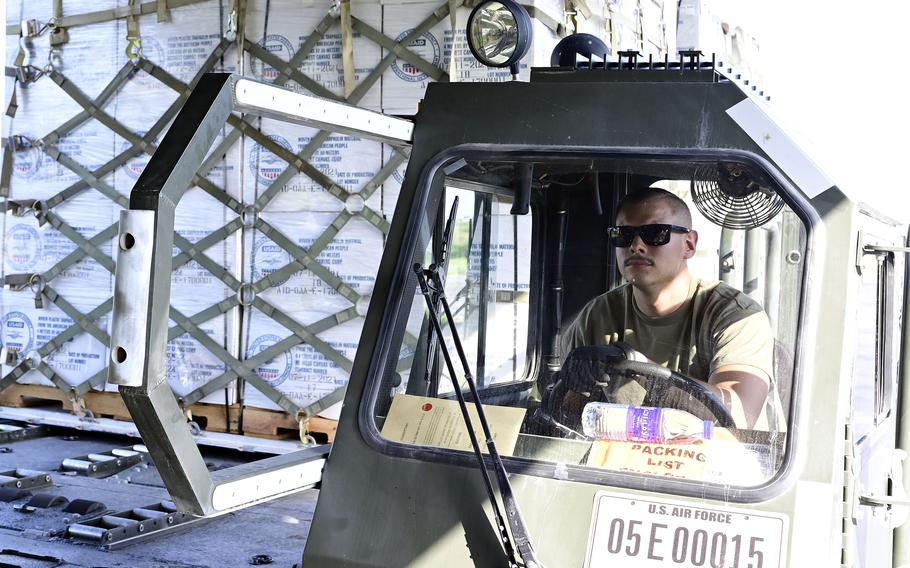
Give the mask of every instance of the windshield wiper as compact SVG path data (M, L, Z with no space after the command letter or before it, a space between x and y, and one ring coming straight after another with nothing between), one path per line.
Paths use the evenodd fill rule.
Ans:
M433 330L441 345L441 351L454 387L455 393L474 452L483 477L499 531L502 544L512 566L520 566L515 557L515 547L525 568L543 568L538 562L525 524L510 484L508 475L497 449L466 357L444 291L443 284L438 267L432 265L426 270L418 263L413 266L420 289L426 301ZM437 305L433 305L435 300L443 307L452 335L452 339L463 368L465 379L471 392L496 477L511 532L511 540L496 499L492 484L468 410L442 331Z
M459 197L455 195L442 236L438 259L435 265L440 281L444 284L446 279L451 249L451 243L454 233L455 222L459 201ZM435 395L438 390L438 384L436 389L432 389L433 369L437 351L438 337L432 325L427 331L427 343L426 362L424 376L426 390L425 396ZM438 313L439 307L439 297L433 294L431 312Z

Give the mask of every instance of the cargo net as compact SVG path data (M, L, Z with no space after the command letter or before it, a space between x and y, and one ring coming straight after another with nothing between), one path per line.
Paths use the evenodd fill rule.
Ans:
M297 417L314 415L341 400L351 367L407 155L406 149L270 120L232 114L176 210L167 379L184 408L199 401L277 408ZM151 11L130 0L128 16L91 24L89 16L66 30L66 17L48 25L54 14L30 14L32 4L9 2L7 22L33 21L18 37L8 29L7 52L15 62L6 69L15 119L5 122L4 162L7 215L3 219L2 368L0 392L16 383L51 384L77 399L92 390L116 390L106 383L119 210L128 207L130 190L188 95L206 71L236 71L237 29L227 7L215 2L185 2L178 9L150 1ZM344 85L341 58L342 33L337 11L302 11L289 1L281 13L273 0L271 9L249 7L244 19L247 37L261 37L259 41L243 40L245 71L255 78L377 110L382 75L447 81L437 50L425 57L410 46L450 15L446 3L410 29L391 37L381 31L381 6L355 5L352 29L355 85ZM82 6L83 11L106 8L93 1ZM106 15L125 2L110 2Z

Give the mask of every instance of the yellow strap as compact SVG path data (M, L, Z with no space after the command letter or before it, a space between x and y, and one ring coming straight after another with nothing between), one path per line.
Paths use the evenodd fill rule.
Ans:
M129 0L129 4L131 11L127 18L127 38L138 37L140 36L139 25L139 20L137 14L133 9L135 6L136 0Z
M133 64L137 64L142 56L142 51L141 36L139 26L139 20L135 10L137 0L129 0L130 14L127 18L127 34L126 38L127 42L125 53L127 57Z
M171 20L170 12L167 5L167 0L157 0L157 22L161 23L166 22L170 22Z
M58 22L62 21L63 17L63 0L54 0L54 16L52 21L48 23L48 26L51 30L50 41L50 45L54 47L62 45L69 41L69 37L67 29L58 25Z
M611 55L616 58L617 48L617 32L613 9L609 3L607 3L607 23L610 42Z
M644 17L643 12L641 8L641 2L642 1L638 0L637 7L638 18L637 19L637 31L639 47L639 51L644 52L645 50L645 40Z
M351 9L350 0L340 0L340 18L342 41L343 74L344 78L344 97L347 99L355 89L356 83L353 42L353 32L351 16Z
M0 168L0 197L9 197L10 191L10 186L14 157L12 143L9 139L5 139L2 143L3 148L2 161L2 168ZM10 116L14 116L15 112L15 108L11 102L11 107L13 110L13 115L9 115L9 109L6 113ZM15 101L15 91L14 89L13 100L13 104Z
M308 426L309 422L309 417L299 418L299 436L301 443L309 446L317 444L315 438L311 435L310 435Z
M455 36L455 31L457 27L457 10L461 2L458 0L448 0L450 27L454 42ZM458 82L457 59L453 45L450 55L450 59L448 73L450 82Z

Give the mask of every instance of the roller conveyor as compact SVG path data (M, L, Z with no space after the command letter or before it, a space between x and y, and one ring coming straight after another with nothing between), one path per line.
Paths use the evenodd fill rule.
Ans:
M146 461L148 457L147 448L143 445L138 445L122 448L116 448L107 452L91 453L84 456L63 459L60 466L61 471L74 473L91 477L106 477L115 474Z
M47 431L47 427L40 425L21 425L9 423L0 423L0 444L4 444L38 437L45 435Z
M65 537L96 543L104 549L115 549L175 530L185 528L189 525L205 519L194 517L186 513L178 511L171 501L163 501L156 504L115 513L106 514L81 522L68 525Z

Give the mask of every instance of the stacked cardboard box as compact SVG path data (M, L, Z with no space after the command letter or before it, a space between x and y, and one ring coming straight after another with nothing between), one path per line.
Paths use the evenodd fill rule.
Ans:
M198 325L230 358L247 359L318 322L319 347L303 342L255 369L265 381L299 405L309 404L346 383L348 373L338 359L353 360L385 236L399 194L404 164L376 188L373 177L396 155L392 146L333 133L304 156L320 174L287 171L289 154L302 153L319 134L317 130L266 119L253 120L274 146L246 136L222 151L223 156L206 176L218 194L255 209L260 223L231 233L201 253L243 282L256 283L287 266L301 250L311 253L320 269L289 271L261 291L258 297L288 317L284 325L255 307L235 308ZM275 0L246 3L245 39L287 63L330 12L335 19L297 69L337 97L345 96L341 25L333 2ZM122 87L100 107L126 129L117 133L93 118L63 136L55 146L84 170L94 171L132 146L131 135L146 137L179 94L139 67ZM143 56L180 81L188 83L226 33L231 1L206 0L169 11L171 20L159 22L155 14L138 17ZM127 62L125 51L128 22L122 19L69 29L70 41L52 51L45 35L25 44L31 62L43 68L48 61L91 99L96 97ZM675 3L655 0L590 0L575 17L579 29L604 37L612 49L641 49L647 52L675 51ZM398 42L446 3L442 2L354 1L350 7L356 22L353 38L353 66L357 85L367 80L389 52L359 30L366 25ZM117 222L123 203L110 198L127 195L150 157L142 153L101 176L97 185L114 190L111 196L91 186L50 209L87 240ZM459 81L508 81L510 72L479 67L467 47L465 29L470 8L461 7L403 46ZM3 275L43 272L79 248L69 236L33 217L9 215L3 216ZM75 321L47 299L36 309L33 290L4 290L0 297L3 347L19 357L36 357L35 350ZM37 140L83 110L48 77L17 89L19 109L15 119L3 121L4 132ZM399 58L353 101L359 106L392 114L414 114L431 77ZM81 179L39 149L25 146L15 153L11 199L46 199ZM177 394L188 393L228 370L225 361L187 333L169 342L168 380ZM84 314L111 297L113 278L104 263L90 254L48 283ZM189 317L235 293L195 259L173 271L172 307ZM193 244L237 218L237 211L197 186L186 193L177 210L176 233ZM107 346L84 330L46 357L46 362L72 385L103 371L109 357ZM562 0L532 0L535 42L520 66L519 79L527 80L531 67L549 65L551 51L559 39L556 26L569 23ZM247 52L241 60L233 47L216 63L215 70L241 71L253 78L305 90L273 65ZM512 250L498 251L493 287L518 293L527 285L526 277L513 275ZM52 2L7 4L8 25L32 18L46 22L52 15ZM64 15L123 7L124 0L64 0ZM245 404L275 409L268 396L248 387ZM12 65L19 50L19 38L7 37L7 65ZM102 255L117 260L113 237L96 245ZM496 214L495 230L512 230L512 216ZM94 323L109 333L109 314ZM22 381L45 381L34 370ZM167 129L160 130L149 142L159 143ZM217 392L210 400L223 403L224 396Z
M18 110L15 123L3 122L4 134L18 136L18 147L13 166L9 200L22 202L49 198L78 181L78 176L38 148L35 140L48 134L82 109L47 77L18 90ZM27 358L36 363L40 360L37 350L49 340L75 323L73 319L44 297L39 308L35 299L39 284L18 289L4 288L0 293L3 352L18 361ZM66 236L45 218L39 219L31 208L2 216L3 277L19 274L43 273L71 254L80 250L71 237ZM80 88L95 97L111 77L116 55L107 47L115 41L116 31L109 26L94 24L72 34L70 42L53 55L38 42L22 45L31 64L43 68L51 62L64 73L74 72L80 76ZM71 266L46 285L63 296L80 312L86 313L108 299L112 291L112 274L94 258L88 257ZM83 330L44 361L66 381L75 384L87 379L107 366L107 346ZM51 209L50 214L72 227L82 238L89 239L113 223L115 205L96 191L87 190ZM96 121L90 121L69 132L55 143L58 150L87 169L95 170L113 157L113 133ZM17 37L6 36L7 65L18 56L20 45ZM7 21L25 19L26 6L10 3L7 7ZM23 383L51 384L39 372L31 371L18 380ZM111 241L97 244L101 254L111 256ZM42 6L33 17L47 17L50 6ZM107 317L94 322L105 330ZM13 367L3 364L2 375L6 375ZM98 55L88 62L90 53ZM109 175L101 181L111 183Z
M608 60L615 61L620 51L639 51L642 55L658 57L669 56L672 60L676 55L676 3L668 0L582 0L576 3L574 11L577 31L594 35L603 39L608 46Z
M680 49L698 49L709 57L713 54L726 65L731 65L753 81L761 82L761 71L759 63L759 41L750 28L745 7L733 2L718 0L680 0L677 32Z
M112 129L91 117L54 143L64 160L56 160L36 147L16 151L9 200L46 200L81 180L73 168L91 173L133 146L124 136L145 136L179 94L138 67L132 70L127 81L98 107L119 123L123 130ZM46 34L23 42L30 63L43 68L48 61L71 84L94 100L125 65L129 65L124 48L127 24L124 19L68 28L69 41L52 50ZM138 17L143 56L183 83L191 80L223 35L223 2L211 0L170 10L170 22L158 22L155 14ZM148 153L141 153L98 178L98 183L49 208L49 212L88 240L117 222L125 201L115 202L117 195L127 196L149 160ZM76 322L45 296L40 308L35 306L34 291L5 288L2 293L2 343L15 365L25 357L38 362L37 349ZM44 272L70 254L81 250L70 236L26 212L26 216L3 216L3 276ZM46 137L83 109L49 77L42 77L33 83L17 87L18 109L14 119L4 118L4 131L33 140ZM88 256L46 284L85 315L112 296L113 276L94 256ZM227 369L224 363L193 338L185 334L168 343L168 380L178 395L191 391ZM45 357L45 362L73 386L95 375L107 366L109 346L86 331L82 331ZM230 294L228 287L193 260L175 271L172 281L172 306L189 317ZM220 202L197 187L191 189L177 208L176 231L192 244L236 217ZM237 356L237 309L199 324L202 331L233 356ZM237 149L232 149L206 177L227 195L239 199L239 185L236 180ZM206 250L204 254L231 272L238 271L239 236L233 235ZM48 21L52 3L9 3L7 9L7 24L33 19ZM76 0L64 2L65 16L121 7L122 2L103 3ZM98 252L113 261L117 261L113 235L98 246ZM7 36L7 65L12 65L19 50L20 38ZM48 384L47 379L33 370L18 382ZM92 322L104 332L110 334L110 312ZM149 141L157 146L167 128ZM224 396L219 393L211 399L224 403ZM63 161L70 160L77 165L67 167ZM12 369L3 365L3 376ZM218 63L217 70L231 68Z

